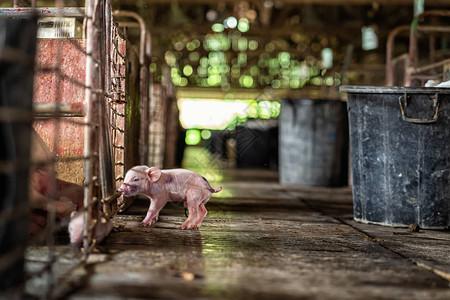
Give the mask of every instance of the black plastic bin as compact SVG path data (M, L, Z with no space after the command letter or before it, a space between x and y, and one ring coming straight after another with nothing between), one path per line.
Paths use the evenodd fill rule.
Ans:
M279 167L280 183L286 185L303 185L332 187L348 185L348 125L346 109L346 103L339 100L309 99L282 99L281 110L279 121Z
M271 122L261 123L249 121L243 126L237 126L235 131L236 137L236 164L237 168L271 169L276 171L277 167L278 147L278 127Z
M394 87L363 87L343 86L340 90L348 93L348 108L350 135L350 145L353 186L354 219L361 222L400 227L416 224L425 229L449 229L450 220L450 89L440 88Z

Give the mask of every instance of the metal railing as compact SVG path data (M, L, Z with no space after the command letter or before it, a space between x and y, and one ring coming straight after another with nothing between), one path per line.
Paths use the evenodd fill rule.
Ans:
M450 17L450 10L431 10L424 12L417 17L411 25L403 25L396 28L391 31L388 37L386 47L386 85L391 86L395 85L402 86L411 86L415 80L420 82L420 86L426 81L430 79L443 79L443 67L449 63L450 55L449 51L442 59L436 49L436 34L446 34L450 33L450 26L421 25L424 19L431 16L440 17ZM409 51L394 58L393 59L395 39L402 33L409 33ZM418 38L420 33L428 38L428 59L420 60L419 55Z

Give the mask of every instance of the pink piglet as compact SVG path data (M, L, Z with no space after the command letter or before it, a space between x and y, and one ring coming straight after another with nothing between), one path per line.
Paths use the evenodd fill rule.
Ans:
M141 166L136 166L127 171L124 181L118 190L125 196L145 195L149 198L151 202L146 216L140 225L143 226L149 226L155 223L158 219L159 213L168 201L183 201L189 212L189 216L183 224L177 228L181 229L196 229L200 227L207 213L205 206L213 193L219 193L222 189L221 185L217 189L213 189L205 178L198 174L192 171L184 169L173 169L161 170L155 167Z

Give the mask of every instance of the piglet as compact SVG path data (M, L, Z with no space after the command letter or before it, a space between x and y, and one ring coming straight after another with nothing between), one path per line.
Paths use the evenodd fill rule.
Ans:
M57 222L68 219L72 211L82 208L83 202L84 190L82 186L62 180L56 177L54 166L55 155L50 150L37 132L33 130L31 136L31 160L29 190L30 215L29 232L32 235L38 235L44 232L47 227L48 216L48 212L54 210L55 216Z
M123 183L118 190L125 196L144 195L149 198L151 202L146 216L140 225L143 226L149 226L155 223L158 219L159 213L168 201L183 201L189 212L189 216L186 220L178 229L195 229L199 228L207 213L205 206L213 193L219 193L222 189L221 185L217 189L213 189L205 178L198 174L192 171L184 169L175 169L161 170L155 167L141 166L135 166L127 172Z
M84 226L84 215L82 211L77 212L72 212L71 216L71 220L68 227L71 245L75 247L81 247L82 245L83 234ZM97 243L101 242L105 236L109 234L113 227L113 224L111 220L105 220L102 213L100 211L100 222L96 224L95 229L95 238Z

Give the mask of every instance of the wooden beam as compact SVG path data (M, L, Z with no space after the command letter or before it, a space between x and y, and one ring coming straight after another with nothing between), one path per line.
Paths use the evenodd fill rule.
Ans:
M225 100L256 100L277 101L285 97L308 97L326 99L338 99L341 97L336 86L327 87L325 86L309 86L298 89L281 89L263 88L257 89L235 88L225 91L219 88L189 87L177 87L177 99L184 98L206 99Z
M248 38L255 37L264 37L268 38L279 37L288 37L296 32L312 34L320 34L325 33L337 36L349 36L349 34L360 34L361 30L360 27L352 26L345 26L333 28L322 26L323 27L315 26L289 26L265 28L259 27L252 27L250 31L249 31L242 35ZM193 35L203 36L207 34L212 33L211 26L191 24L186 24L183 26L158 26L149 28L153 35L167 35L168 33L183 32L191 33Z
M374 2L374 0L283 0L282 3L284 4L303 5L307 4L322 5L372 5ZM413 6L414 0L376 0L375 2L381 5L402 5ZM215 6L219 2L216 0L178 0L179 5L192 4L202 4ZM164 4L170 5L173 0L141 0L139 5ZM427 6L450 6L449 1L447 0L427 0L426 3ZM130 5L136 5L136 0L115 0L115 4ZM242 0L223 0L222 2L233 4L240 2ZM266 0L254 0L248 2L258 3L262 3Z

